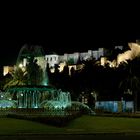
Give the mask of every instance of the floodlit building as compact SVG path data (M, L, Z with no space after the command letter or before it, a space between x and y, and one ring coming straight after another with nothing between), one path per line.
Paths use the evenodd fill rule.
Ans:
M67 63L69 67L69 71L72 67L76 70L77 68L78 70L77 65L79 61L81 61L90 59L95 58L93 59L98 60L102 57L106 55L107 50L104 48L100 48L97 50L89 50L86 52L76 52L68 54L69 53L64 53L63 55L59 55L54 53L53 54L49 54L45 55L45 59L44 56L36 57L35 59L37 60L37 64L40 65L43 70L46 68L48 62L48 65L52 72L54 71L54 69L55 65L59 65L59 69L61 72L66 64ZM22 68L26 67L27 63L28 63L27 58L23 58L23 61L20 62L19 67L23 67ZM7 66L4 66L3 75L5 75L10 71L11 67ZM80 67L82 67L81 65Z
M9 73L11 73L14 69L14 67L12 66L4 66L3 69L3 76L4 76Z
M72 64L77 64L79 60L80 60L80 61L89 59L94 58L95 58L97 61L100 57L105 56L106 52L107 51L103 48L99 48L98 50L89 50L86 52L75 52L70 54L64 53L64 55L53 54L49 54L45 55L45 58L47 62L49 65L49 67L54 67L56 63L57 65L63 62L67 62L69 64L74 65Z

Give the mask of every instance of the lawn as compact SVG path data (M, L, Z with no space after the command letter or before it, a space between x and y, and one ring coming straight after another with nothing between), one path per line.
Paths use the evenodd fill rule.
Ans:
M82 116L70 122L67 126L63 127L57 127L30 121L18 119L8 118L0 118L0 132L1 136L3 134L9 135L7 134L21 134L28 133L26 134L35 133L47 134L54 133L52 134L69 133L87 133L85 134L92 133L105 133L112 132L110 133L125 132L140 132L140 118L135 118L107 117L88 116Z

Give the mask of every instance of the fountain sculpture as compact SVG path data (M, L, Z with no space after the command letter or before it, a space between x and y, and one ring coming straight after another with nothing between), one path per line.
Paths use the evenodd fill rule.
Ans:
M19 79L22 81L16 83L18 83L18 84L6 89L6 94L0 96L3 97L3 101L8 100L8 105L15 106L15 102L17 108L42 108L46 107L55 108L61 109L59 108L66 108L67 106L71 106L71 97L69 92L64 92L60 90L57 90L55 87L49 86L49 82L46 70L46 64L45 55L41 46L30 46L24 45L21 49L18 56L16 65L15 70L16 72L20 69L23 73L23 79ZM0 107L2 107L3 103L0 103ZM11 104L9 103L11 100Z

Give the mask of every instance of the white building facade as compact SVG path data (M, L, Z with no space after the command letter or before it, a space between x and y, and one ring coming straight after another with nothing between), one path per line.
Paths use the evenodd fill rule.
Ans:
M60 71L62 71L64 66L65 66L67 62L69 66L77 69L76 64L77 66L78 61L86 60L91 58L95 58L95 60L97 60L101 58L103 56L105 56L105 50L104 48L100 48L97 50L89 50L86 52L76 52L69 54L65 53L64 55L53 54L49 54L45 55L45 57L43 56L34 58L37 60L37 63L44 71L46 68L48 62L49 68L51 68L53 72L55 65L59 65L60 67ZM20 67L25 68L28 63L27 58L23 58L23 59L19 66ZM9 69L8 67L4 67L4 74L2 75L6 75L8 73Z
M91 58L95 58L95 60L97 60L101 58L101 57L105 55L105 50L104 48L100 48L97 50L88 50L87 52L83 52L79 53L80 52L76 52L69 54L65 53L64 55L50 54L45 55L45 58L47 62L49 65L49 67L54 67L56 63L57 65L63 62L67 62L73 64L77 64L78 61L81 60L79 61L86 60Z

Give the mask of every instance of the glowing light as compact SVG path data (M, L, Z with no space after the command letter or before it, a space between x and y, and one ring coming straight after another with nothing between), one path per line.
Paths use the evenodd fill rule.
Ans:
M107 63L107 58L105 57L101 57L101 65L104 66L105 66L106 61Z
M19 66L21 69L23 66L23 64L20 63Z
M48 85L45 81L43 84L43 85L47 86Z
M128 45L130 49L130 50L125 51L124 53L118 54L117 59L112 61L107 60L105 57L100 60L102 66L105 66L105 64L109 64L110 67L117 67L122 63L127 63L128 60L132 60L136 57L140 56L140 45L136 43L128 43Z
M22 92L20 95L23 96Z
M16 107L16 102L9 100L0 100L0 108L15 107Z

